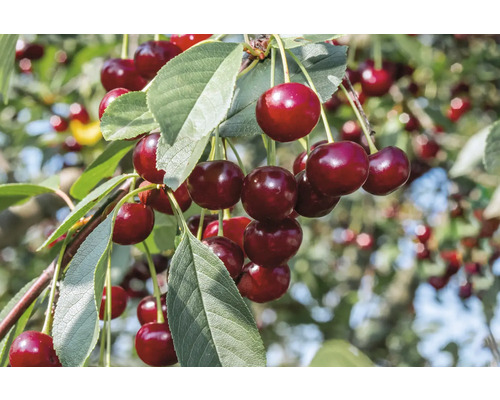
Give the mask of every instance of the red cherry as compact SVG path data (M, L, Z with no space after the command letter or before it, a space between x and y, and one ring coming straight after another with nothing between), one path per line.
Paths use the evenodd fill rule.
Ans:
M306 165L306 172L307 178L313 188L327 195L334 196L340 196L349 194L355 191L364 184L368 176L369 170L369 166L368 157L364 149L359 144L348 141L340 141L319 146L310 153Z
M256 106L256 118L259 125L266 134L273 139L280 142L287 142L296 140L309 134L316 125L319 119L321 108L320 102L316 94L308 87L299 83L292 82L278 85L268 90L260 96Z
M414 151L417 156L422 159L427 160L435 158L440 149L439 144L428 136L424 134L419 134L421 135L416 136L413 142Z
M187 49L196 44L211 37L213 35L211 34L173 34L170 39L171 43L177 46L183 51L187 50Z
M148 41L139 45L134 55L134 63L136 71L145 79L150 80L154 78L159 70L170 60L182 52L180 48L173 43L168 41Z
M223 263L226 267L232 279L236 280L241 273L244 261L244 255L242 249L233 241L225 237L216 236L205 239L202 241L216 256L220 258Z
M16 44L16 61L24 58L30 60L37 60L43 57L44 53L44 48L42 45L34 43L26 43L22 40L18 40Z
M73 136L68 136L65 140L62 145L62 149L69 152L80 152L82 149L82 145L79 144Z
M133 161L134 167L138 174L144 179L150 182L158 184L163 184L163 178L165 174L165 171L156 169L157 153L157 144L160 137L160 133L154 133L144 137L137 142L133 152Z
M202 215L198 214L192 216L187 219L187 225L191 233L195 236L197 236L200 220L201 216ZM203 233L210 222L217 221L218 217L217 215L211 214L205 214L204 216L202 230L201 232Z
M174 215L174 212L171 206L169 198L164 189L153 189L151 190L147 190L139 193L139 198L142 204L148 205L157 211L170 215ZM173 194L182 212L188 210L192 202L188 192L186 183L184 182ZM151 182L145 181L140 184L140 187L151 185Z
M413 115L409 115L407 122L405 124L405 130L409 132L411 132L419 129L420 128L420 124L418 119L414 116Z
M460 265L452 264L454 263L449 263L446 268L444 276L449 277L450 277L456 274L459 270L460 269Z
M418 260L423 260L430 259L430 252L426 245L422 243L417 243L416 246L416 255Z
M49 121L53 129L57 132L65 132L68 128L68 122L64 119L57 115L52 115L54 116L51 116Z
M472 285L470 282L466 282L466 283L460 286L459 289L459 297L463 298L461 299L466 299L472 296Z
M361 233L356 236L356 242L358 246L361 250L366 250L372 248L374 244L374 240L373 236L367 233Z
M128 297L127 293L123 287L117 286L112 286L111 299L111 319L114 319L122 315L125 310L127 305ZM104 316L106 307L106 299L107 287L105 287L103 291L100 308L99 315L100 320L104 320Z
M245 228L250 224L251 220L246 217L235 217L223 220L223 236L231 240L240 246L243 251L244 248L243 241ZM216 220L209 223L206 228L203 234L203 239L213 237L218 235L218 221Z
M437 290L439 290L446 286L449 281L449 279L450 278L446 277L433 276L428 279L428 283L432 286Z
M304 151L298 155L294 162L293 167L293 172L296 176L299 172L305 169L307 160L308 158L307 151ZM329 143L325 140L323 140L316 143L311 146L310 151L314 150L318 145Z
M152 296L145 296L139 303L137 307L137 316L141 326L151 322L157 322L157 304L156 299ZM166 294L162 294L160 298L162 311L165 320L167 320Z
M359 143L362 134L362 130L360 126L357 122L353 121L347 121L343 124L340 134L341 132L341 139L343 140L347 140Z
M362 89L364 94L368 96L376 97L385 95L389 90L393 83L391 75L387 70L383 69L376 69L373 67L368 67L362 71L361 78L361 83Z
M341 197L334 197L325 195L312 188L306 176L305 171L300 171L295 177L297 184L297 201L295 207L295 211L302 216L312 218L321 217L329 214L338 203Z
M290 282L290 270L287 264L271 267L263 267L251 262L244 266L243 273L239 281L238 286L241 295L255 302L262 303L278 299L284 295L288 289Z
M32 69L32 65L30 60L26 58L24 58L19 61L19 67L22 73L26 74L30 74L33 72Z
M124 203L117 214L113 231L113 242L123 245L130 245L139 243L145 240L153 230L154 224L154 213L152 208L139 203Z
M468 262L464 264L464 266L465 272L469 275L476 275L480 274L481 270L481 264L477 262Z
M133 59L124 59L115 58L105 61L101 70L101 82L104 88L108 91L117 88L125 88L132 91L138 91L143 89L147 85L147 80L140 76L135 67Z
M150 322L142 326L136 334L135 343L135 347L137 354L142 361L148 365L157 367L164 366L168 366L177 363L177 358L174 347L172 336L167 323Z
M429 225L418 225L415 229L415 235L419 242L423 243L423 244L427 243L430 238L432 233L432 229Z
M356 241L357 234L352 230L350 229L346 229L342 232L341 237L342 241L341 243L345 245L349 245L355 243Z
M360 71L356 70L353 70L349 68L347 68L345 72L345 74L349 79L352 85L356 85L355 84L360 82L361 80L361 75ZM346 85L346 80L344 77L343 84Z
M332 97L323 104L324 108L330 112L333 112L337 110L342 104L342 102L336 94L333 94Z
M101 119L106 109L109 105L112 102L118 97L122 95L131 92L127 89L123 88L115 88L106 93L99 105L99 119Z
M462 257L460 253L458 251L454 250L442 250L440 253L441 258L455 269L458 271L458 270L462 264Z
M81 104L78 103L74 103L70 105L70 112L69 119L72 120L77 120L81 122L82 124L86 124L90 122L90 118L88 113L85 107Z
M244 235L244 249L246 254L250 260L259 265L265 267L271 267L283 264L287 262L296 254L300 247L302 240L302 230L299 224L295 219L288 218L278 222L269 223L257 221L252 221L245 230Z
M12 367L62 367L60 362L54 349L52 337L49 336L41 332L33 331L25 331L18 336L12 343L9 353L9 362Z
M453 122L457 122L462 116L464 114L471 108L471 104L468 99L459 97L454 97L451 101L449 109L447 111L447 117Z

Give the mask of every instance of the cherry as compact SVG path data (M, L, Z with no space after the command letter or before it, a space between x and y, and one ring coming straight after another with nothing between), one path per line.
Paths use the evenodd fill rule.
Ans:
M377 195L386 195L394 191L406 183L410 175L410 163L405 153L400 149L394 146L390 146L384 148L373 154L369 155L369 173L368 178L364 184L363 189L372 194Z
M470 282L466 282L466 283L460 286L459 289L459 297L463 299L466 299L472 296L472 285Z
M294 162L293 167L293 172L296 176L299 172L305 169L307 160L308 158L307 151L304 151L298 155ZM311 146L310 151L314 150L318 145L329 143L325 140L323 140L316 143Z
M16 54L15 58L18 60L25 58L31 60L37 60L43 57L44 53L44 48L42 45L34 43L26 43L22 40L18 40L16 44Z
M57 115L52 115L54 116L51 116L49 121L53 129L57 132L65 132L68 128L68 122L64 119Z
M345 74L348 78L352 85L356 85L355 84L360 82L361 80L361 75L360 71L356 70L353 70L349 68L347 68L345 72ZM342 84L347 85L345 77Z
M363 147L356 143L348 141L342 141L340 142L330 143L318 146L310 153L306 165L306 172L307 178L313 188L329 196L340 196L349 194L355 191L364 184L368 176L369 170L369 166L368 157Z
M24 58L19 61L19 67L22 73L26 74L30 74L33 72L32 67L31 61L29 59L25 58Z
M216 236L205 239L202 241L216 256L220 258L223 263L226 267L232 279L236 280L241 273L244 261L244 255L242 249L233 241L225 237Z
M150 294L145 285L144 281L138 279L127 274L124 278L120 284L120 286L126 290L127 294L130 298L142 298Z
M18 336L12 343L9 353L9 362L12 367L62 367L53 346L53 338L41 332L33 331L25 331Z
M387 70L383 69L377 69L373 67L367 67L362 71L361 76L361 83L362 89L364 94L368 96L376 97L385 95L389 90L393 83L391 75Z
M239 166L232 162L224 160L200 162L193 170L187 180L187 184L189 192L193 201L200 206L212 210L225 209L234 206L240 199L244 176Z
M139 193L139 198L142 204L148 205L157 211L170 215L174 215L174 211L171 206L169 198L164 189L151 189ZM184 182L173 194L182 212L186 211L191 206L192 202L188 192L186 183ZM151 185L151 182L145 181L140 184L140 187Z
M302 230L299 224L295 219L288 218L279 222L267 223L269 222L252 221L245 230L244 235L244 249L249 259L255 263L263 267L274 267L285 263L293 257L298 251L302 241Z
M432 286L437 290L439 290L446 286L449 281L449 279L450 278L446 277L433 276L428 279L428 283Z
M467 237L463 237L460 241L463 246L467 248L471 249L477 246L479 242L477 237L468 236Z
M243 251L244 248L243 240L244 238L244 234L246 227L250 224L251 220L246 217L235 217L223 220L223 236L231 240L240 246ZM204 231L203 236L204 240L206 238L213 237L218 235L218 221L216 220L209 223Z
M99 105L99 119L101 119L106 109L109 105L112 102L118 97L122 95L131 92L127 89L123 88L115 88L106 93Z
M269 268L260 266L252 262L244 265L242 277L239 281L238 286L241 295L255 302L262 303L278 299L284 295L288 289L290 282L290 268L285 264Z
M124 203L121 207L117 214L113 231L113 242L123 245L130 245L139 243L145 240L153 230L154 224L154 213L152 208L139 203Z
M80 152L82 149L82 145L79 144L73 136L68 136L64 141L62 145L62 149L69 152Z
M199 215L194 215L188 218L186 222L189 229L191 233L195 236L197 236L200 221L201 215L197 214ZM202 230L202 235L209 223L214 222L212 221L217 221L218 217L214 214L205 214L204 216ZM224 227L224 222L223 225Z
M125 88L132 91L142 90L147 85L147 80L140 76L135 67L133 59L124 59L114 58L105 61L101 70L101 82L104 88L108 91L117 88Z
M464 264L464 268L465 272L469 275L475 275L480 274L481 270L481 264L477 262L468 262Z
M71 120L75 120L79 121L83 124L86 124L90 122L90 118L88 113L85 107L81 104L77 103L74 103L70 105L70 112L69 119Z
M135 343L135 347L137 354L142 361L148 365L157 367L164 366L168 366L177 363L177 358L174 347L172 336L167 323L150 322L142 326L136 334Z
M420 123L418 119L414 116L409 114L408 119L405 124L405 130L409 132L411 132L419 129L420 127Z
M428 136L424 134L419 134L421 135L416 136L413 143L414 150L417 156L422 159L427 160L432 159L436 156L440 149L439 144L434 140Z
M333 112L337 110L342 104L342 102L336 94L333 94L332 97L323 104L326 110L330 111L328 112Z
M123 287L117 286L112 286L111 299L111 319L114 319L122 315L125 310L127 305L128 297L127 293ZM99 315L100 320L104 320L104 316L106 307L106 299L107 287L105 287L103 291L100 308Z
M352 230L350 229L344 229L341 234L342 244L347 245L349 245L355 243L356 241L357 234Z
M442 250L440 253L441 258L455 269L458 271L462 263L462 257L461 255L458 251L454 250Z
M466 112L471 108L471 102L466 98L456 97L451 100L450 106L447 111L447 117L453 122L457 122L462 116Z
M320 102L316 94L308 87L299 83L292 82L281 84L273 87L262 94L257 102L256 109L256 118L259 125L266 134L273 139L280 142L288 142L296 140L309 134L316 125L319 119L321 108Z
M421 224L422 225L418 225L415 229L415 235L419 242L423 243L423 244L427 243L430 238L432 233L432 229L430 226Z
M453 263L449 263L446 268L444 276L449 277L453 276L454 275L459 271L460 267L461 266Z
M156 169L157 153L157 144L160 137L160 133L154 133L141 138L137 143L133 152L133 161L134 167L138 174L144 179L153 183L159 184L163 184L163 178L165 174L165 171Z
M139 303L137 307L137 316L141 326L151 322L157 322L157 304L156 300L154 296L145 296ZM162 312L166 321L167 318L166 293L160 296Z
M367 233L361 233L356 236L356 242L358 246L361 250L366 250L372 248L374 244L374 240L373 236Z
M423 260L430 259L430 252L426 245L422 243L418 243L416 246L416 255L418 260Z
M173 34L170 39L171 43L172 43L178 47L183 51L187 50L187 49L196 44L211 37L213 34Z
M173 43L168 41L148 41L139 45L134 55L134 63L136 71L145 79L150 80L154 78L159 70L170 60L182 52L180 48Z
M304 171L300 171L295 177L297 184L297 201L295 207L295 211L300 215L311 218L321 217L330 213L340 200L340 197L334 197L325 195L317 191L313 188L311 186Z
M357 122L353 121L346 121L343 125L341 129L341 139L343 140L347 140L359 143L361 138L362 132L362 130L360 126Z

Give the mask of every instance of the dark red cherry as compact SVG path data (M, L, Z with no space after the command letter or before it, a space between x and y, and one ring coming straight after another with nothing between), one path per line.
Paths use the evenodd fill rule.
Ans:
M62 145L62 149L69 152L80 152L82 149L82 145L79 144L73 136L68 136L64 141Z
M157 151L157 144L160 137L160 133L154 133L144 137L137 142L133 152L133 161L134 167L138 174L144 179L150 182L158 184L163 184L163 178L165 174L165 171L156 169Z
M305 171L300 171L295 177L297 184L297 193L298 195L295 207L295 211L302 216L312 218L321 217L330 213L340 200L340 197L333 197L325 195L312 188L306 177Z
M218 256L226 267L233 281L237 279L241 273L244 261L244 255L242 249L233 241L225 237L213 237L207 238L202 241L214 254Z
M142 204L148 205L157 211L170 215L174 215L174 212L171 206L168 195L163 188L161 189L153 189L144 191L139 193L139 198ZM188 192L186 183L184 182L177 190L173 192L175 198L179 206L184 213L191 205L192 201ZM139 187L151 185L151 182L147 181L143 181Z
M126 308L128 300L128 296L126 290L119 286L112 286L111 299L111 319L114 319L122 315ZM104 320L105 310L106 309L107 287L105 287L103 291L100 308L99 315L100 320Z
M150 80L154 78L159 70L170 60L182 52L180 48L173 43L168 41L148 41L139 45L134 55L134 62L136 71L145 79Z
M130 245L139 243L145 240L153 230L154 224L154 213L152 208L139 203L124 203L121 207L117 214L113 231L113 242L123 245Z
M377 69L373 67L368 67L362 71L361 76L361 84L363 92L366 96L376 97L385 95L389 90L393 83L391 75L387 70L383 69Z
M152 296L145 296L139 303L137 307L137 316L141 326L151 322L157 322L157 304L156 299ZM160 298L162 311L165 320L167 320L166 294L162 294Z
M419 241L424 244L427 243L430 238L432 233L432 229L430 226L421 224L422 225L418 225L415 229L415 235L418 240Z
M212 210L225 209L234 206L240 199L244 176L239 166L232 162L224 160L202 162L196 165L187 180L188 191L193 201L200 206Z
M361 233L356 236L356 242L358 246L361 250L367 250L372 248L374 244L374 239L372 235L367 233Z
M451 265L454 269L458 270L462 264L462 255L456 250L442 250L440 253L441 258L449 265Z
M127 89L123 88L115 88L106 93L99 105L99 119L101 119L106 109L109 105L112 102L118 97L122 95L131 92Z
M140 76L135 67L133 59L124 59L115 58L105 61L101 70L101 82L104 88L108 91L117 88L125 88L132 91L138 91L143 89L147 85L147 80Z
M12 367L62 367L53 346L53 338L41 332L35 331L25 331L18 336L12 343L9 353L9 362Z
M337 110L342 104L342 100L335 94L333 94L332 97L323 104L325 109L329 111L329 112L333 112Z
M400 149L394 146L390 146L384 148L373 154L369 155L369 174L367 179L362 188L373 195L386 195L394 191L403 185L408 179L410 175L410 163L405 153Z
M243 243L245 228L250 224L251 220L246 217L234 217L227 219L223 220L223 236L231 240L240 246L243 251L244 247ZM206 228L203 234L203 239L213 237L218 235L218 221L216 220L209 223Z
M449 263L446 268L444 276L449 277L453 276L454 275L459 271L460 267L461 266L453 263Z
M259 125L266 134L273 139L280 142L287 142L296 140L309 134L316 125L319 119L321 108L320 102L316 94L308 87L299 83L291 82L278 85L268 90L260 96L256 106L256 118Z
M187 225L191 233L195 236L197 236L200 220L200 214L199 214L191 216L187 220ZM217 215L213 214L208 214L206 213L203 218L202 235L209 223L214 222L212 221L217 221L218 217Z
M306 165L306 172L307 178L313 188L329 196L340 196L349 194L355 191L363 185L368 177L369 169L369 164L368 157L363 147L356 143L348 141L340 141L319 146L310 153Z
M420 158L426 160L432 159L436 156L440 149L439 144L434 140L428 136L424 134L420 134L414 138L413 145L414 150L416 155Z
M467 282L465 283L459 287L459 297L463 299L466 299L472 296L472 284L471 282Z
M428 279L428 283L432 286L437 290L439 290L446 286L449 280L449 278L444 276L443 277L437 276L433 276Z
M294 209L297 199L297 185L294 176L287 170L277 166L264 166L255 169L244 178L241 194L242 205L249 216L260 221L279 221L288 217Z
M357 234L352 230L350 229L345 229L341 234L341 238L342 242L341 243L345 245L349 245L355 243L356 241Z
M447 117L453 122L458 121L462 116L464 114L471 108L471 102L466 98L456 97L451 100L450 106L447 111Z
M90 118L88 113L85 107L81 104L78 103L74 103L70 105L70 112L69 119L72 120L77 120L81 122L82 124L86 124L90 122Z
M57 115L52 115L54 116L51 116L49 121L54 131L59 132L65 132L68 128L68 124L67 120L64 119Z
M481 264L477 262L468 262L464 264L464 269L467 275L476 275L480 274L481 270Z
M430 252L426 245L422 243L417 243L416 246L416 255L418 260L423 260L430 259Z
M187 49L196 44L211 37L213 34L173 34L170 39L171 43L177 46L183 51L187 50Z
M288 289L290 282L290 270L287 264L271 267L263 267L251 262L244 266L243 273L239 281L238 286L241 295L255 302L262 303L278 299L284 295Z
M360 71L356 70L353 70L349 68L347 68L345 72L345 74L349 79L349 80L351 83L353 85L360 82L361 80L361 75ZM346 79L344 78L343 82L345 86L346 84Z
M305 169L308 156L306 151L304 151L298 155L294 162L293 167L293 172L296 176L299 172ZM310 151L314 150L318 145L329 143L325 140L323 140L316 143L311 146Z
M148 365L157 367L164 366L168 366L177 363L177 358L174 347L172 336L167 323L150 322L142 326L136 334L135 343L135 347L137 354L142 361Z
M26 43L21 40L16 45L16 59L20 59L25 58L31 60L37 60L43 57L44 53L44 46L39 44L33 43Z
M405 124L405 130L409 132L415 131L419 129L420 127L420 123L418 119L413 115L409 114L408 119Z
M271 267L283 264L289 260L296 254L300 247L302 240L302 230L299 224L295 219L288 218L279 222L267 223L269 222L252 221L245 230L244 235L244 249L248 258L255 263L264 267Z
M341 139L344 140L352 141L358 143L360 142L362 133L363 133L361 128L359 124L357 122L353 121L346 121L343 125L341 129Z

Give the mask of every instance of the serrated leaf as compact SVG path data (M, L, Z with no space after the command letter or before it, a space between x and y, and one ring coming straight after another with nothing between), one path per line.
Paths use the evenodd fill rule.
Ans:
M324 42L328 40L336 39L342 36L341 34L308 34L294 37L288 37L280 36L283 43L284 47L289 49L302 46L309 44L320 42ZM279 47L276 41L273 41L271 45L276 48L280 48Z
M255 118L255 108L258 99L270 86L271 59L266 59L238 80L232 104L226 119L220 126L220 135L224 137L249 136L261 134L262 132ZM302 62L309 74L318 92L321 102L327 101L337 89L343 78L346 68L346 46L336 46L326 43L320 44L310 44L292 49L292 53ZM287 56L291 81L308 84L300 69L292 58ZM276 56L275 83L282 83L284 79L281 58Z
M363 353L358 349L346 341L342 340L333 339L324 342L323 346L319 349L310 364L309 367L373 367L374 365L372 361Z
M493 124L486 140L486 146L484 154L484 164L487 171L491 174L500 175L500 121L498 121Z
M83 200L78 203L74 209L64 220L59 226L46 240L37 250L38 251L46 247L50 243L68 231L73 225L76 222L95 206L102 198L108 194L119 184L129 178L134 177L132 173L127 175L121 175L113 178L99 186L86 196Z
M469 138L458 154L455 162L449 171L450 177L454 178L465 175L473 170L481 161L485 151L487 137L491 129L490 125Z
M69 264L69 268L61 284L59 298L55 309L52 333L56 352L63 366L81 367L96 345L99 335L99 321L98 310L100 306L100 301L104 287L108 249L111 243L113 224L113 212L106 219L93 230L82 244Z
M106 148L86 169L71 187L70 192L71 196L77 199L82 199L103 179L111 177L114 173L121 159L134 147L135 143L130 141L120 141L111 142Z
M204 366L266 366L264 347L251 313L241 297L237 288L221 260L189 232L185 232L171 262L167 298L167 303L170 327L178 360L183 367Z
M164 251L174 249L174 240L178 227L175 217L161 213L155 213L155 224L152 232L144 242L146 243L151 253L160 253ZM143 249L142 244L138 244L138 246L142 252L146 252Z
M32 184L22 183L12 183L10 184L6 184L0 185L0 211L9 207L13 205L20 204L28 200L32 197L42 194L47 193L53 193L54 189L50 188L50 187Z
M11 75L15 65L14 58L15 60L15 49L16 45L19 35L15 34L0 34L0 95L2 96L4 104L7 104L8 99L7 94L9 86Z
M100 126L104 138L109 141L131 139L160 127L155 120L147 105L146 96L146 92L135 91L121 95L108 105L101 119Z

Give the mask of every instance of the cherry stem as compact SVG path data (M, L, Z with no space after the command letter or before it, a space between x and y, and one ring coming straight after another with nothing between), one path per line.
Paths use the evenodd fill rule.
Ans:
M382 69L382 54L381 41L379 35L372 35L373 39L373 43L374 65L375 69L379 70Z
M221 143L219 133L219 127L217 126L215 130L215 141L214 146L215 144L215 150L214 159L218 159L218 160L222 159L221 147Z
M210 39L216 40L216 41L221 39L222 38L228 34L219 34L217 35L216 35L212 38Z
M160 41L160 34L155 34L154 37L154 41Z
M171 204L176 214L177 220L178 218L178 224L182 226L182 230L186 233L190 230L189 229L183 215L182 211L179 206L171 189L167 187L167 194L169 198Z
M263 134L263 138L265 138L266 149L267 153L267 157L268 165L276 165L276 148L275 141L268 136ZM276 56L276 52L273 47L271 50L271 63L270 84L270 88L274 87L275 83L275 74Z
M228 143L236 158L239 166L245 176L247 175L246 170L243 163L237 150L233 144L228 138L223 139Z
M311 88L319 98L319 95L311 78L307 70L301 61L289 50L287 50L288 53L296 63L301 70L308 83ZM334 141L333 137L323 105L322 105L320 101L320 113L327 137L329 143L333 143Z
M354 102L361 116L362 116L366 126L370 134L375 133L372 128L369 120L364 112L363 108L359 100L357 93L354 89L350 80L347 74L344 77L344 82L348 83L346 88L351 95L352 100L354 100Z
M287 60L286 57L285 49L282 41L279 35L277 34L272 34L272 36L276 41L279 48L283 65L284 76L284 80L285 84L290 82L290 77Z
M218 213L218 236L223 236L223 222L224 212L221 208Z
M238 79L240 78L249 72L259 63L260 59L258 58L257 58L253 60L249 65L239 72L236 79Z
M370 150L370 154L375 154L378 150L374 144L371 138L370 133L364 122L358 109L355 105L351 97L347 91L342 83L340 85L341 90L343 91L349 102L362 128L364 134L367 140Z
M231 217L231 213L229 208L225 209L224 210L224 219L230 219Z
M197 239L201 241L203 232L203 227L206 210L205 208L202 208L200 214L199 224L197 232Z
M153 285L154 296L156 301L157 307L157 323L163 323L165 322L162 309L161 298L161 294L159 286L155 267L150 252L149 248L145 242L142 243L144 247L149 269L150 274L152 279Z
M106 277L106 289L105 318L105 322L107 326L106 333L106 355L105 366L110 368L111 364L111 327L112 305L112 296L111 273L111 246L109 246L108 255Z
M123 59L127 59L128 57L129 36L128 34L123 34L122 44L121 57Z
M75 207L75 206L72 201L66 193L59 189L57 189L53 192L57 195L62 199L63 199L68 206L71 211L73 211Z
M243 34L245 43L249 45L250 45L250 41L249 36L248 34Z

